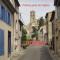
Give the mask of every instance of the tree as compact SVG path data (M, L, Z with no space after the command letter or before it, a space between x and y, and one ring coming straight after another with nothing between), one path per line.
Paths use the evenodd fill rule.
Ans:
M26 41L27 39L27 35L26 37L27 33L27 32L23 27L22 32L22 39L21 37L22 41Z
M39 24L38 29L42 26L44 25L44 20L42 16L39 20Z
M37 39L37 33L38 35L37 30L34 26L32 27L33 31L32 34L32 38L36 37Z
M27 32L23 27L22 29L22 35L21 40L22 46L24 49L29 45L23 45L26 44L27 38Z

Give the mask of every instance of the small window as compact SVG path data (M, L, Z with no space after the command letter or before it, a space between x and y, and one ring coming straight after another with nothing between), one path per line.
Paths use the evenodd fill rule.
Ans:
M60 34L60 29L59 32Z
M56 33L58 29L59 28L56 28Z
M58 40L58 37L55 38Z
M10 17L10 13L8 11L8 24L11 25Z
M17 24L17 19L16 22Z

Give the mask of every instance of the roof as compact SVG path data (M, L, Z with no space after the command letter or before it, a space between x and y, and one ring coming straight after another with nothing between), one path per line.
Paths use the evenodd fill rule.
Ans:
M55 16L55 11L53 11L51 17L50 21L53 21Z
M13 0L16 2L17 6L20 6L20 4L18 0Z

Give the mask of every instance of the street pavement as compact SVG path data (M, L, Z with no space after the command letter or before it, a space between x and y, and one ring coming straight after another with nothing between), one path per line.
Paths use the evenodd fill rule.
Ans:
M24 55L17 60L53 60L49 53L48 47L46 46L40 46L42 47L38 46L31 46L26 49L28 50L26 50Z
M13 52L12 53L9 59L7 60L19 60L21 56L22 57L24 54L24 49L20 49L20 51L15 52L17 51Z

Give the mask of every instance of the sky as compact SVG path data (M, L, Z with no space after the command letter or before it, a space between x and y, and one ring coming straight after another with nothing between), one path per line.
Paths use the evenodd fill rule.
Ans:
M21 14L22 20L22 22L26 25L28 25L30 22L30 11L33 11L31 10L35 11L36 19L37 19L43 16L44 17L47 12L51 12L51 11L55 10L54 4L54 0L19 0L20 4L19 10Z

